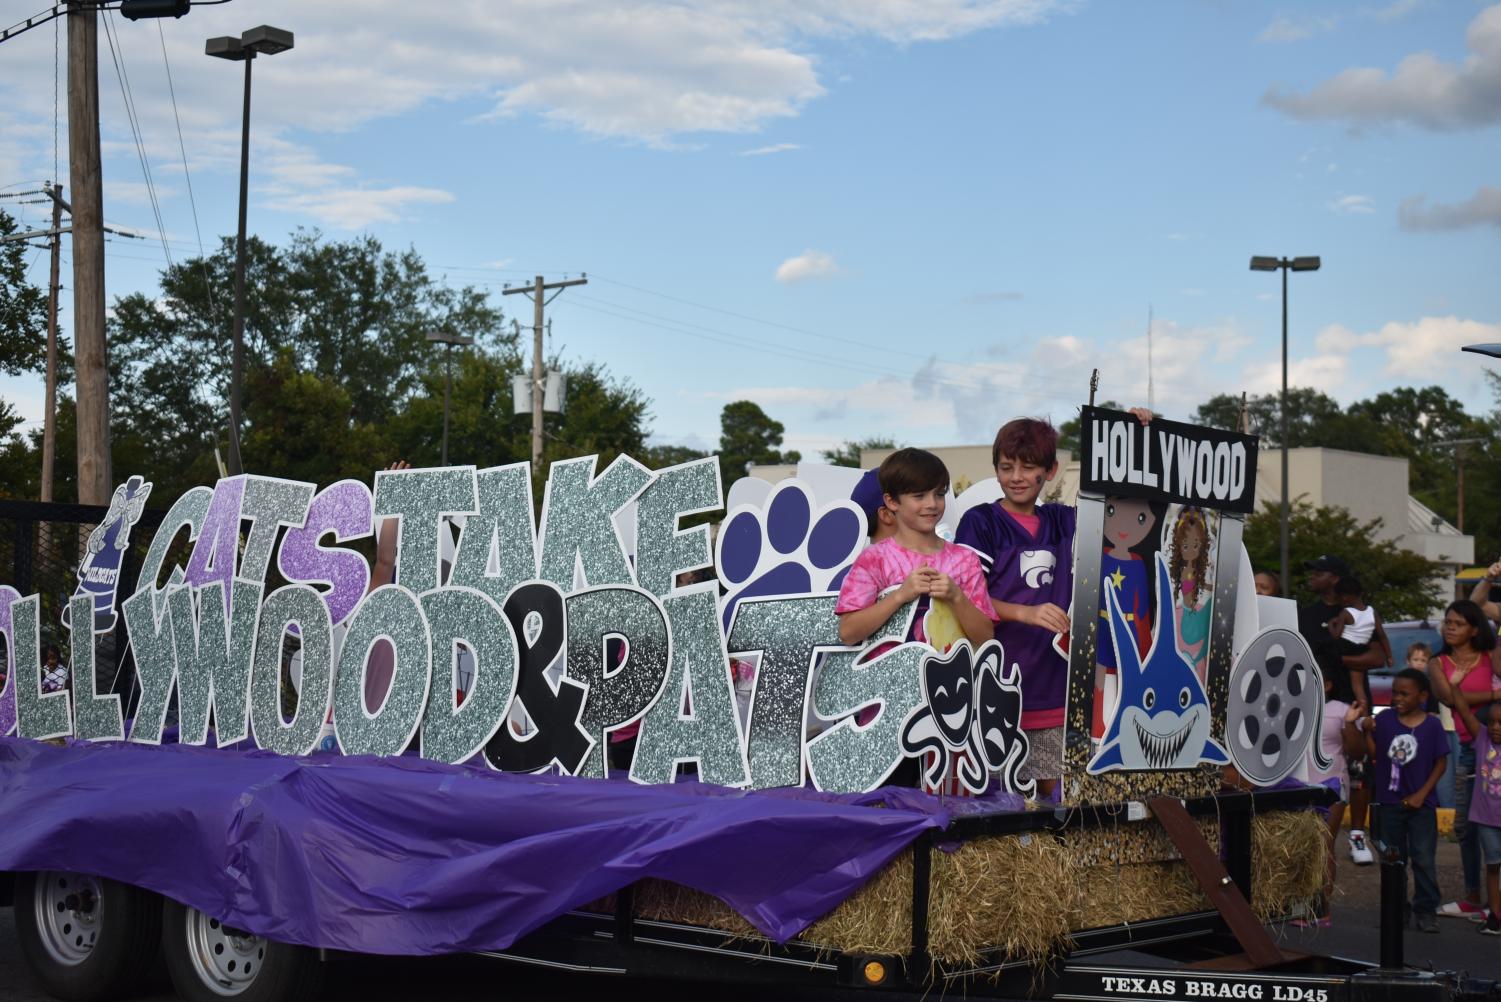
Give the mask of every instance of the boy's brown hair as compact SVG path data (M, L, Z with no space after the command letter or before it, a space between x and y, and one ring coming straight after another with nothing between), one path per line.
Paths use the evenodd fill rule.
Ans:
M1017 418L1008 422L999 429L992 448L992 467L997 468L1003 456L1050 470L1057 462L1056 450L1059 432L1048 421L1035 418Z
M917 494L933 490L946 491L950 484L950 476L942 460L930 451L910 447L896 450L881 463L877 472L882 494L897 498L905 494Z

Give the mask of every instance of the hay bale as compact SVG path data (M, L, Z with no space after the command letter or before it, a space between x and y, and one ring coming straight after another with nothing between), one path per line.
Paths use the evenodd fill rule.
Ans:
M1095 864L1073 844L1077 832L1064 840L1038 833L973 839L952 852L933 850L929 922L929 950L935 960L951 966L975 964L986 951L1000 950L1011 957L1044 964L1067 948L1071 933L1212 909L1186 864L1179 860ZM913 856L911 849L896 857L853 896L805 929L797 941L830 952L904 955L910 950ZM1320 893L1328 829L1316 813L1296 811L1261 814L1254 820L1253 907L1263 920L1283 914ZM765 944L767 939L723 901L699 891L665 881L645 880L635 885L635 912L638 917L720 930L730 939ZM613 896L587 907L590 911L613 911Z
M1271 921L1312 907L1323 889L1330 837L1328 825L1321 815L1313 811L1275 811L1256 815L1252 821L1252 909L1261 921Z
M1080 886L1079 867L1073 855L1054 838L1041 834L979 839L965 843L954 853L934 852L934 886L930 906L930 954L948 964L977 963L983 950L1000 949L1010 956L1041 962L1061 952L1068 945L1075 897Z
M1109 865L1089 866L1080 874L1080 904L1070 919L1075 931L1139 922L1206 910L1212 908L1186 863L1178 860L1140 863L1116 866Z

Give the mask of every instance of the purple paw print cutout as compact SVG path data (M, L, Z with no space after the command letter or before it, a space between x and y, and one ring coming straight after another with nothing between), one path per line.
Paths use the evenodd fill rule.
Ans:
M720 529L716 552L719 577L728 594L723 605L723 622L728 630L737 603L743 598L838 591L853 560L865 543L865 517L853 503L844 498L817 509L808 486L793 478L776 486L761 507L740 507L731 512Z

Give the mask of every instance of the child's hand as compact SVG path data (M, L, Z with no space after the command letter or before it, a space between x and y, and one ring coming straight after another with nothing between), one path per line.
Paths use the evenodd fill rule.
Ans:
M1365 705L1363 701L1357 698L1349 707L1345 713L1343 719L1345 724L1354 724L1357 719L1364 715L1365 711Z
M923 565L914 568L904 580L897 593L900 603L905 604L923 595L930 593L933 574L937 573L930 567Z
M935 600L952 600L960 594L960 589L951 577L941 572L934 570L930 581L928 594Z
M1414 793L1407 796L1401 802L1404 807L1410 810L1417 810L1422 808L1424 798L1418 794Z
M1046 603L1041 605L1029 607L1024 619L1028 624L1042 628L1056 634L1067 633L1070 627L1069 617L1063 609L1052 603Z
M1486 575L1493 579L1501 578L1501 559L1491 564L1487 570Z

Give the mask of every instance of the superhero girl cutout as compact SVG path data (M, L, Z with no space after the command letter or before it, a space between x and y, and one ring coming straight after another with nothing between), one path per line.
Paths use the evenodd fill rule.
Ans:
M1159 555L1156 559L1158 597L1154 639L1144 658L1137 653L1134 630L1126 619L1114 590L1106 591L1111 637L1119 665L1120 697L1102 747L1086 767L1091 775L1116 770L1150 770L1189 769L1201 763L1226 764L1230 760L1224 749L1210 737L1211 715L1203 687L1188 661L1180 651L1171 596L1172 585L1166 561Z

